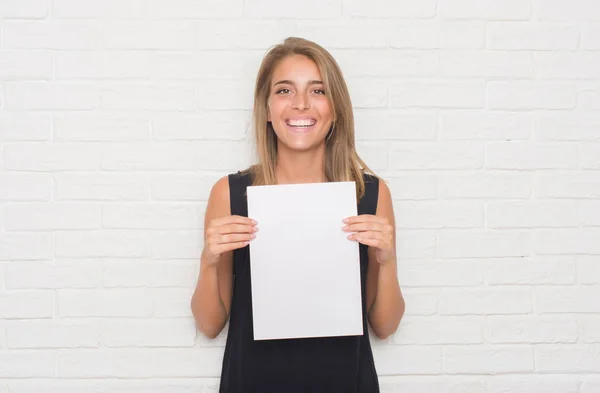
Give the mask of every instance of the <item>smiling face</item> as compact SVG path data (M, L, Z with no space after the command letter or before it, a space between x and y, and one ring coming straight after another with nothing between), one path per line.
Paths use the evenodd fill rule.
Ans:
M278 139L280 148L284 147L296 151L304 151L313 149L323 144L333 120L333 112L317 65L307 57L299 55L292 55L285 58L275 67L271 80L270 93L268 99L268 121L270 121Z

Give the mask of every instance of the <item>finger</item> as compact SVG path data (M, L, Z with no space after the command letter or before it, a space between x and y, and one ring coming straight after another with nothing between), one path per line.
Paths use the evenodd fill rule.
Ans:
M216 244L223 245L223 244L240 242L249 241L255 238L257 236L253 234L228 234L226 235L221 235L216 237L217 239Z
M231 215L233 216L228 216L217 218L211 221L211 226L218 226L232 224L255 225L256 225L256 221L251 219L247 217L236 215Z
M240 242L228 243L222 246L217 249L218 253L221 254L225 252L232 251L236 249L242 248L246 246L251 242L247 241L242 241Z
M385 236L381 232L373 231L368 231L364 232L361 232L352 234L347 237L354 240L373 239L381 240L385 239Z
M252 233L258 231L257 227L253 225L233 224L223 225L216 228L216 233L219 234L245 233Z
M348 217L343 220L343 222L347 224L351 224L365 222L375 222L384 223L388 220L386 218L374 215L364 214L361 215Z
M342 229L345 231L350 232L373 231L386 232L390 231L389 225L383 224L379 222L362 222L360 223L350 224L343 227Z

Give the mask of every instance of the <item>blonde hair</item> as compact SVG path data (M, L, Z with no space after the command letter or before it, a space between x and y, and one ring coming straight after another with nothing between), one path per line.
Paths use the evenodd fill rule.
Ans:
M275 172L277 153L277 137L268 120L267 103L271 90L272 75L275 68L284 58L293 55L302 55L313 61L317 66L321 74L326 94L333 112L333 125L326 138L325 171L325 177L328 182L346 181L355 181L358 199L363 197L365 190L365 185L363 173L373 173L358 155L355 148L355 135L353 110L347 86L337 62L327 50L312 41L295 37L289 37L279 44L271 48L264 57L257 76L254 96L253 125L258 156L258 164L252 166L245 172L250 172L253 176L253 185L269 185L277 183Z

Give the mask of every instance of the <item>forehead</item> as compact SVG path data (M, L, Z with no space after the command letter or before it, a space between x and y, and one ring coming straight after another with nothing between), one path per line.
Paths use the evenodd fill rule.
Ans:
M314 61L302 55L291 55L281 60L274 69L273 72L272 83L275 83L280 80L289 80L300 83L311 80L322 80L320 71Z

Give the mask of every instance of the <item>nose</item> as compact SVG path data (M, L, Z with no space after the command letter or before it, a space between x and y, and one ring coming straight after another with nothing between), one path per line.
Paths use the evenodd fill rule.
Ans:
M305 93L300 92L295 95L292 103L292 107L295 109L302 110L308 109L310 105L308 97Z

